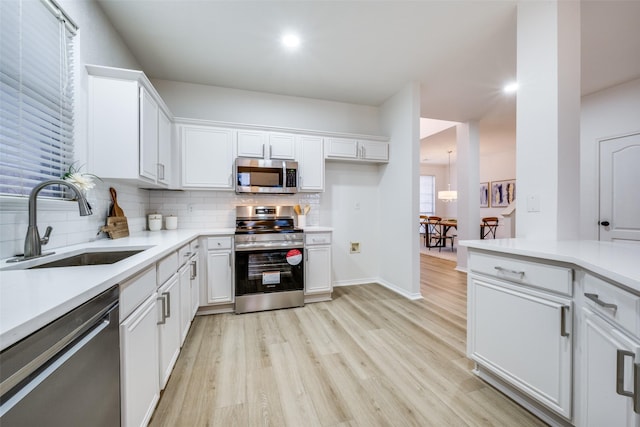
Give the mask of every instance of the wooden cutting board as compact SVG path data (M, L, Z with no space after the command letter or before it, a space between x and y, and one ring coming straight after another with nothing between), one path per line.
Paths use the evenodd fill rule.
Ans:
M116 190L112 187L111 186L109 190L110 192L113 204L112 205L109 216L118 217L125 217L124 213L122 209L118 204L117 199L117 195Z
M100 231L108 233L110 238L115 239L129 236L129 232L127 218L123 216L111 216L107 218L107 225L102 227Z

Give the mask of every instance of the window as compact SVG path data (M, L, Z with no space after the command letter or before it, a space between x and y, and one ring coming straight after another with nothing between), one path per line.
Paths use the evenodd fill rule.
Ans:
M425 215L433 215L435 212L435 176L420 176L420 214Z
M28 195L33 187L40 182L50 179L59 179L73 162L73 39L76 27L58 6L50 0L0 0L0 195ZM64 197L63 189L52 186L45 189L41 195L58 198Z

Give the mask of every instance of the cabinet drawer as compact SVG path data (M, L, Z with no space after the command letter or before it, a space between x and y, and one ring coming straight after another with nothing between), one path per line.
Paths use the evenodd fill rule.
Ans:
M586 303L588 306L605 317L616 322L636 336L640 336L640 296L633 294L622 289L613 284L588 274L584 275L584 295Z
M189 251L193 254L197 253L199 248L199 241L198 239L194 239L194 240L190 242L189 247Z
M331 244L331 233L305 233L305 245L312 245Z
M207 246L208 250L223 249L230 249L232 246L232 238L228 236L222 237L209 237L207 240Z
M479 252L471 251L469 254L469 268L472 272L476 272L494 277L543 289L569 296L572 296L572 269L564 267L500 255L487 254Z
M171 276L177 272L178 268L178 252L174 252L169 255L161 260L157 264L157 286L160 286L166 282Z
M130 279L120 284L120 319L121 321L127 317L131 313L146 299L155 292L156 286L156 268L151 267Z
M178 249L178 261L180 266L184 265L188 260L191 255L190 243L185 245Z

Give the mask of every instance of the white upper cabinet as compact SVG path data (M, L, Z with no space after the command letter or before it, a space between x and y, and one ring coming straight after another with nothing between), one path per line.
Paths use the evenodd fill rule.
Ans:
M171 160L171 115L168 109L147 78L142 72L107 67L87 66L89 74L88 135L88 171L102 178L131 181L139 186L161 188L171 186L170 176Z
M298 183L299 191L304 192L320 192L324 191L324 171L325 171L323 138L319 136L298 136L296 149L298 154L298 170L299 174Z
M233 190L234 186L232 176L234 161L234 139L235 131L230 129L218 128L206 126L188 125L178 125L181 144L181 188Z
M383 163L387 163L389 158L388 151L389 145L385 142L352 139L348 138L331 138L325 138L325 157L328 159L364 162Z
M245 157L265 159L270 159L295 160L295 139L294 135L290 134L251 130L246 130L242 129L237 131L237 155L240 157Z

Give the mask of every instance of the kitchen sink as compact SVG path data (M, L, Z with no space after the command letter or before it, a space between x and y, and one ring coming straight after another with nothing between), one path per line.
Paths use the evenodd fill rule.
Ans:
M28 269L46 268L63 267L80 266L97 265L112 264L127 258L143 251L142 249L138 250L129 250L100 252L86 252L70 256L30 267Z
M45 254L42 256L26 260L23 258L16 258L9 260L4 264L0 266L0 270L24 270L46 268L67 267L101 265L114 264L144 251L153 246L129 246L131 247L109 248L88 248L80 249L70 252L57 254L53 253Z

